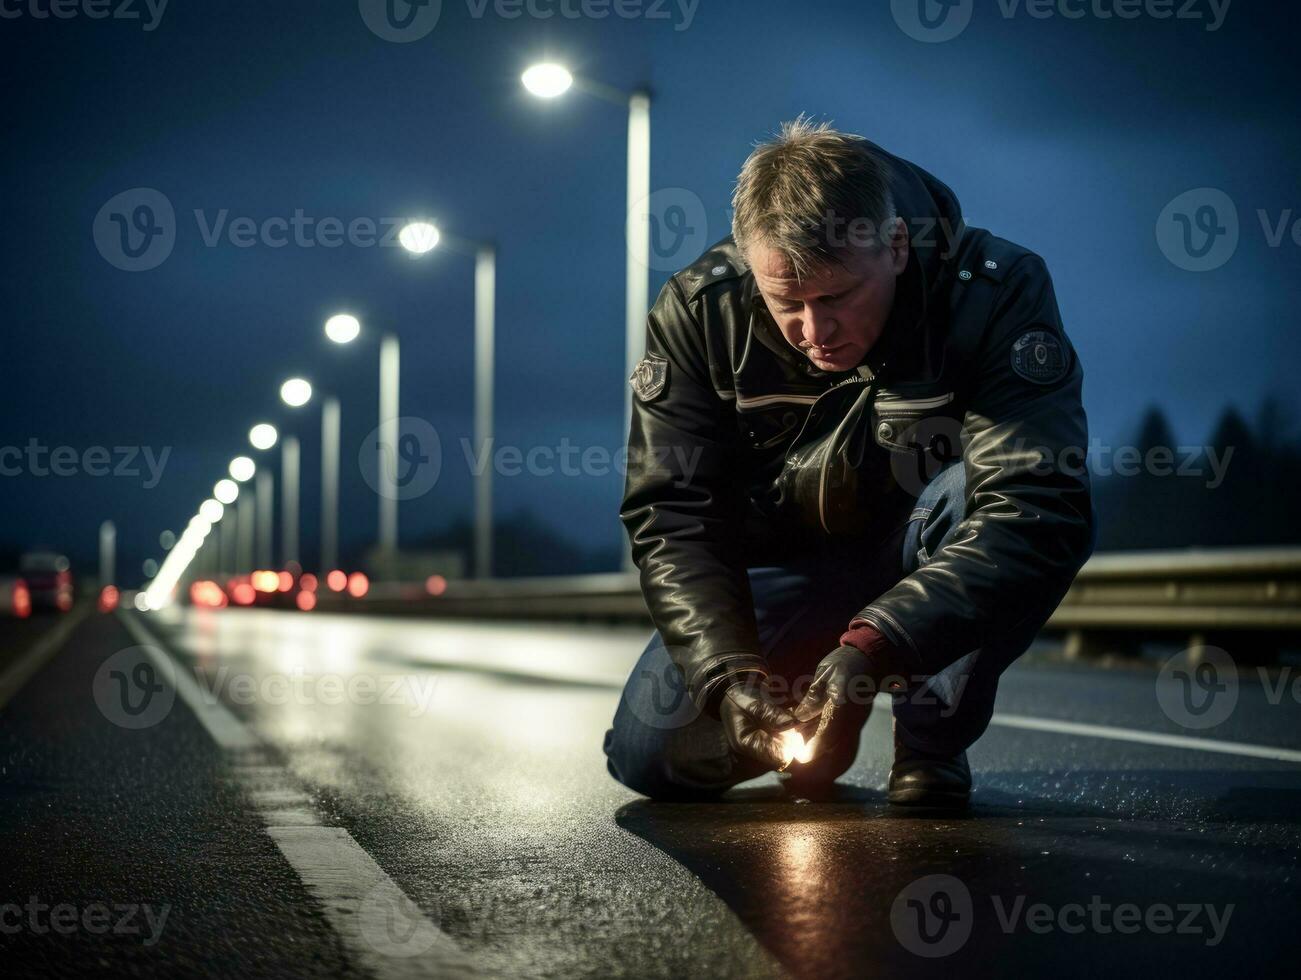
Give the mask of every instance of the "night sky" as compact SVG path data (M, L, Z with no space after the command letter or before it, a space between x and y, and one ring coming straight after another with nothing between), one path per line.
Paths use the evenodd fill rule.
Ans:
M1235 0L1213 32L1210 0L1192 4L1203 19L1035 18L1011 0L975 0L970 26L947 43L919 43L898 27L889 2L669 1L652 17L566 18L559 0L533 4L556 15L504 17L478 0L443 0L437 27L412 43L388 43L367 28L356 0L171 0L152 31L138 19L36 19L29 0L2 0L3 132L2 445L172 447L157 487L139 477L0 476L5 553L42 541L88 560L101 519L117 520L128 585L164 528L180 529L261 418L295 428L304 441L304 553L315 553L319 407L290 412L276 397L282 378L299 373L343 399L343 548L354 561L375 535L376 507L355 460L376 419L376 335L390 329L403 341L402 411L435 425L446 455L437 487L401 508L402 541L415 542L471 511L471 481L457 442L471 431L473 260L439 249L417 260L394 247L205 244L201 225L225 218L431 218L461 237L493 240L498 248L496 429L500 444L617 448L623 441L625 112L581 92L545 104L522 92L519 71L546 56L611 86L652 88L652 187L703 205L702 245L728 233L731 184L752 143L802 111L830 120L926 167L956 190L969 221L1040 252L1053 273L1065 323L1084 363L1091 432L1105 443L1130 439L1147 404L1164 406L1182 443L1202 444L1226 403L1250 416L1268 391L1294 405L1301 250L1289 229L1301 216L1293 4ZM622 476L497 478L496 514L528 509L581 547L612 549L622 540L617 515ZM176 247L158 268L121 272L97 251L91 227L105 201L135 187L157 188L176 209ZM1176 268L1157 244L1157 216L1178 194L1200 187L1220 188L1237 207L1241 240L1229 260L1205 273ZM320 324L339 309L357 313L367 334L348 349L326 343ZM1072 0L1071 9L1115 9L1116 0ZM651 270L652 298L669 272Z

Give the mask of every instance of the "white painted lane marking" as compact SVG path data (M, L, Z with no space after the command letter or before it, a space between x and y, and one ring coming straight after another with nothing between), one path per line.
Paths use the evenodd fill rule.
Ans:
M59 651L74 629L84 620L90 609L89 603L83 603L64 616L59 623L46 632L0 675L0 708L4 707L9 701L33 675Z
M177 693L220 747L230 752L261 747L260 742L220 701L207 697L191 671L175 660L159 641L130 613L119 611L119 617L127 629L147 653L163 677L172 681Z
M164 682L172 681L177 693L228 757L234 783L240 785L259 813L266 830L314 898L354 961L374 976L382 978L481 976L469 958L398 886L344 828L322 826L312 802L284 767L274 764L260 739L217 699L207 694L186 665L177 660L133 612L118 610L119 618L141 646L146 647Z
M990 724L1005 727L1095 738L1124 741L1168 747L1297 763L1301 763L1301 751L1278 747L1207 738L1160 733L1135 729L1040 718L1030 716L995 713Z
M427 918L342 827L318 827L272 827L267 830L323 909L328 920L350 950L359 953L360 964L382 977L475 977L473 965L453 941Z

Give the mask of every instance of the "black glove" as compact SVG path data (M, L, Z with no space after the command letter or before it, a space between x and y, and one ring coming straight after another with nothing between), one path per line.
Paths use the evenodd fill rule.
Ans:
M767 692L763 683L757 676L732 684L719 703L719 714L729 744L734 752L759 761L774 770L783 768L788 761L778 733L796 727L799 722L789 709L778 706Z
M797 719L806 726L816 723L815 733L805 733L811 743L810 748L815 757L824 755L844 740L857 737L869 715L873 697L877 690L882 667L875 659L856 647L843 645L824 657L817 666L811 686L794 712Z

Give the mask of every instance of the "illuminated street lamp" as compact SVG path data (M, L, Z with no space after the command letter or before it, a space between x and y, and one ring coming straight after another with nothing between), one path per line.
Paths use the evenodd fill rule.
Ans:
M286 436L281 445L282 459L282 558L285 563L299 560L300 444L296 436ZM280 396L286 405L296 408L306 405L312 399L312 386L306 379L296 377L285 380L280 389Z
M528 68L521 77L524 87L535 96L545 99L555 98L574 88L628 109L626 215L625 362L624 377L633 375L644 352L645 323L649 304L649 269L643 259L651 254L649 208L650 186L650 93L644 89L627 92L590 79L575 78L567 68L555 63L539 63ZM630 429L632 406L630 390L624 390L625 432ZM626 551L624 557L625 567L632 568L631 553Z
M256 464L249 456L238 456L231 460L228 470L231 478L240 483L248 482L256 473Z
M417 255L426 253L436 247L440 240L441 236L436 226L426 221L414 221L404 225L399 234L399 242L407 251Z
M257 474L255 490L256 498L256 564L264 568L272 565L274 478L269 468L261 468ZM278 432L274 426L268 423L260 423L253 426L249 433L249 441L254 448L265 451L275 446L278 439Z
M280 387L280 396L283 402L291 407L300 407L308 403L312 396L312 386L307 380L295 377L286 380Z
M433 225L423 220L406 224L399 236L399 241L414 255L423 255L445 239L454 250L475 254L474 302L475 337L474 360L474 437L476 447L490 446L493 435L495 328L495 283L496 273L495 250L492 245L444 235ZM477 577L489 577L492 565L492 467L483 467L475 477L475 524L474 569ZM396 419L388 430L381 427L380 452L387 446L396 448L398 436ZM390 496L396 523L396 493L381 496L382 501ZM388 472L381 459L380 480ZM381 426L385 418L381 412Z
M213 489L213 494L214 498L224 505L233 503L239 495L239 488L236 482L230 479L222 479L217 482Z
M278 439L278 432L273 425L266 423L260 423L253 426L249 433L249 440L252 446L259 450L266 450L274 447Z
M322 412L322 510L321 567L325 571L337 564L337 542L341 409L336 398L325 399ZM397 336L385 332L380 339L379 375L379 410L377 475L382 480L388 471L385 456L385 446L396 447L398 438L400 349ZM380 552L393 553L397 546L397 495L380 493L379 498L378 533ZM349 343L361 334L361 323L354 315L341 313L330 317L325 324L325 335L337 344ZM405 246L408 241L417 246L428 243L421 251L427 251L438 242L438 231L428 224L429 232L407 233L410 225L398 236Z
M528 68L521 76L522 83L531 94L541 98L554 98L563 94L572 87L574 80L573 76L564 66L554 63L539 63Z
M327 337L333 342L339 344L347 344L356 339L360 333L361 327L359 319L351 314L338 314L330 317L326 322L324 327Z

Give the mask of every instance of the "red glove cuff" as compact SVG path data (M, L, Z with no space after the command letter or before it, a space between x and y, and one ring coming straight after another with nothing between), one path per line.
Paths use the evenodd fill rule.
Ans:
M883 652L892 649L892 645L881 632L871 625L861 623L853 626L840 637L840 644L855 647L869 655Z

